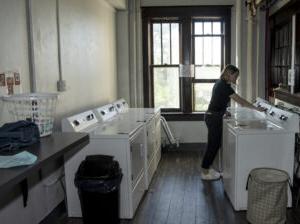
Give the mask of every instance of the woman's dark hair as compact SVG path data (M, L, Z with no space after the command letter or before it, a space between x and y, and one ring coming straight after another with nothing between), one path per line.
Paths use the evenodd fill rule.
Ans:
M221 73L220 79L221 78L223 80L227 80L227 76L230 75L235 74L236 72L237 76L239 74L239 70L236 66L229 64L228 65L227 64Z

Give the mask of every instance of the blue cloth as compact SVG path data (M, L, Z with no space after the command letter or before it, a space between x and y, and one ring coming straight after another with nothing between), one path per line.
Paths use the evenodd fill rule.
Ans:
M33 164L37 159L38 158L34 155L26 151L24 151L14 155L2 156L0 156L0 168L8 168L20 166L29 165Z

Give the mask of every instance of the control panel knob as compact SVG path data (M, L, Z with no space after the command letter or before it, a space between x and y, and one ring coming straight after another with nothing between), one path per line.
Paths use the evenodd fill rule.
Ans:
M282 115L278 118L281 120L285 121L289 118L287 116L283 115Z
M95 115L91 114L86 117L87 121L89 121L93 119L95 117L93 116Z
M76 127L77 126L81 123L77 120L74 120L73 123Z
M274 116L275 112L274 111L270 111L269 114L269 115Z

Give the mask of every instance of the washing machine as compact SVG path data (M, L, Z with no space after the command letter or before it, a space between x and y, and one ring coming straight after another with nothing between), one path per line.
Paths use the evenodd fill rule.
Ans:
M246 115L241 114L245 111L239 111L236 117L223 120L223 142L222 146L223 152L223 177L224 189L235 210L247 210L247 194L246 187L248 175L252 169L260 167L267 167L285 170L289 175L292 181L293 177L295 133L299 131L299 119L297 115L280 109L262 100L258 99L256 105L266 109L265 113L259 112L254 110ZM288 205L290 208L292 201L290 191ZM251 118L253 119L245 119L245 117Z
M65 158L65 166L64 164L66 187L68 217L82 217L79 198L78 199L77 190L74 184L74 177L80 163L84 160L87 155L99 154L106 155L112 155L119 163L122 170L123 176L120 189L120 218L125 219L129 219L133 218L134 214L143 195L146 189L145 184L145 162L146 158L145 141L145 127L143 122L129 122L129 120L122 122L112 121L114 116L108 115L107 120L112 120L109 122L104 122L99 120L93 111L88 111L66 118L62 120L62 130L65 132L85 132L89 133L91 143L75 154L67 154Z
M161 158L161 136L160 113L160 109L154 108L128 108L128 105L124 99L116 100L113 104L105 105L97 108L94 111L98 119L104 123L104 125L109 126L115 123L129 122L132 123L143 123L145 127L144 131L145 139L145 144L144 142L146 152L145 169L145 181L146 189L148 189L154 174L158 166L159 162ZM116 108L112 109L112 105ZM116 116L115 111L117 111L117 115Z

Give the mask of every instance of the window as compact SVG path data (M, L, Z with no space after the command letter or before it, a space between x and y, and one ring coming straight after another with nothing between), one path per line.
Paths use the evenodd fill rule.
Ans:
M229 63L230 53L230 6L222 7L164 7L142 8L143 30L144 96L145 107L160 107L163 112L174 112L182 115L187 114L202 112L206 110L211 97L212 88L215 82L219 77L224 64ZM195 70L191 72L195 76L181 76L179 68L181 64L195 66L189 66Z
M152 64L154 88L154 106L157 107L179 110L180 106L180 97L179 74L179 23L169 22L162 22L158 23L152 23L152 46L153 64Z
M223 59L222 48L224 42L223 25L223 21L216 21L194 20L193 23L193 32L192 36L193 40L194 61L195 65L195 77L193 80L193 111L203 111L207 110L211 95L214 82L219 78L221 71L222 63Z
M279 10L267 19L266 32L266 75L265 79L266 81L265 86L268 98L271 100L278 99L294 105L300 105L300 47L300 1L291 1L285 5L285 7ZM290 84L289 73L294 67L294 88L292 89ZM294 40L296 44L292 44ZM276 2L274 6L276 9ZM295 25L295 31L293 28Z
M292 38L291 31L292 27L291 20L283 25L279 26L274 29L274 37L272 43L272 50L271 69L272 89L278 87L279 83L284 88L288 89L288 70L290 69L291 65L291 44L292 40L290 39Z

